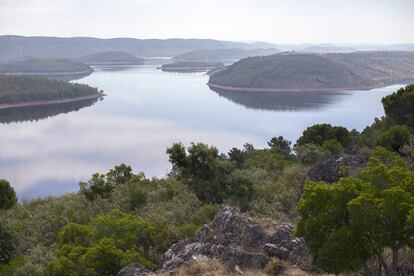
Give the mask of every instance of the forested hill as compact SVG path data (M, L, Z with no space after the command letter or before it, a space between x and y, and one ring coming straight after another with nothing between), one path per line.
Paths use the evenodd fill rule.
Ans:
M69 58L74 59L89 55L107 51L119 51L124 52L138 56L148 57L173 56L194 50L201 49L236 48L248 49L259 48L269 48L274 46L271 44L259 42L250 44L248 43L225 41L221 41L210 39L168 39L164 40L158 39L145 39L123 38L102 39L89 37L74 37L70 38L52 37L30 37L5 35L7 36L0 36L0 62L18 58L31 57L42 58L46 57L61 58Z
M109 52L103 52L86 56L80 59L80 61L93 65L106 64L144 64L145 60L141 58L135 56L128 53L112 51L107 51Z
M209 82L210 85L216 85L241 88L273 89L292 90L307 90L344 88L369 87L375 85L375 82L354 74L344 66L322 55L289 53L260 57L250 57L237 62L226 69L212 75Z
M190 61L209 61L236 60L244 58L253 56L257 56L270 55L279 52L278 50L273 48L261 49L262 48L248 50L237 48L230 49L210 49L196 50L185 53L174 57L175 60Z
M92 96L100 97L101 93L95 88L82 84L74 84L62 81L52 80L39 77L17 76L0 76L0 108L4 105L27 103L38 101L46 101L68 99L72 99L80 97L87 97Z
M334 53L326 54L326 56L342 64L354 72L354 73L364 77L373 79L374 80L390 82L397 81L403 81L408 80L410 83L414 78L414 51L405 51L407 52L399 51L376 51L370 52L357 52L345 54Z
M85 64L79 62L63 59L49 59L29 59L12 62L4 64L0 64L0 73L7 74L57 74L84 73L93 71L91 67Z
M209 84L218 88L232 90L281 91L304 90L322 90L367 89L381 86L391 83L405 82L414 79L414 52L361 52L337 54L318 54L289 52L268 56L246 58L211 76Z

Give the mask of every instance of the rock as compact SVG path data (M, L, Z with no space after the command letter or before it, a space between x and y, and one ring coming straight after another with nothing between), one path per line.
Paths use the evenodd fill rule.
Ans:
M369 156L361 152L355 150L351 153L344 153L338 156L333 156L326 160L316 165L309 170L308 175L308 179L312 181L324 181L329 183L333 183L338 181L340 177L349 176L347 175L343 175L344 171L341 171L341 167L347 167L349 170L348 174L351 175L355 174L356 171L367 164Z
M285 260L289 257L290 253L287 249L282 246L278 246L274 244L268 243L264 245L264 251L270 256Z
M264 268L273 256L285 260L301 267L308 267L309 257L304 241L294 236L294 225L290 223L266 221L255 221L249 215L237 212L235 209L229 206L224 206L215 216L212 222L202 227L195 236L195 238L183 240L171 246L161 258L160 263L163 271L177 268L191 261L196 256L201 255L211 259L217 259L229 267L250 268Z
M146 268L139 264L135 264L133 263L134 264L130 264L122 269L123 270L119 271L118 276L155 276L155 274L148 270Z
M242 235L241 244L245 246L251 246L249 247L257 246L255 247L260 246L268 242L269 238L259 225L255 224L253 225L247 224L249 225L246 225L245 229Z

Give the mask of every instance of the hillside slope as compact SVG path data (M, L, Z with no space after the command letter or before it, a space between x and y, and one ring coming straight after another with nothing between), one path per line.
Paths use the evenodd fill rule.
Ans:
M164 40L158 39L145 39L123 38L102 39L89 37L74 37L70 38L52 37L30 37L6 35L0 37L0 62L26 57L41 58L49 57L58 58L67 58L74 59L89 55L107 51L120 51L135 55L148 57L173 56L193 50L202 49L233 48L237 48L250 49L262 47L272 47L271 44L260 42L250 44L241 42L221 41L210 39L168 39Z
M192 61L213 61L232 60L236 60L248 57L254 56L258 56L269 55L277 53L279 50L271 48L265 49L256 49L246 50L238 48L233 48L231 49L210 49L196 50L185 53L174 57L175 60Z
M86 56L80 59L81 61L91 65L108 64L144 64L145 60L141 58L135 56L128 53L123 52L111 51L106 51L108 52L103 52Z
M29 59L25 60L21 60L0 65L0 74L28 74L33 75L40 74L38 75L47 74L61 74L84 73L89 72L89 73L93 71L91 67L85 64L79 62L62 59Z
M360 76L356 74L343 65L323 55L309 54L285 53L269 56L247 58L239 61L225 69L210 76L209 85L213 87L230 90L269 91L296 91L309 90L316 91L342 89L353 89L373 87L378 84L374 81Z

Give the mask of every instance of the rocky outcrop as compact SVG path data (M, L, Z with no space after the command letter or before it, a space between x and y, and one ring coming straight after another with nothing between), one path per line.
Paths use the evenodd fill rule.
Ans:
M354 175L358 169L366 165L368 161L369 156L360 152L353 154L344 153L338 156L333 156L326 160L316 165L309 170L308 175L308 179L312 181L324 181L329 183L333 183L338 181L341 177L345 177Z
M125 267L120 271L119 270L118 276L154 276L155 274L148 270L146 268L139 264L129 264L129 265Z
M179 242L170 247L166 253L162 256L161 261L162 270L168 270L177 268L190 261L196 256L205 256L209 258L216 258L225 264L232 267L261 268L265 267L271 259L273 257L285 260L290 263L304 269L309 268L309 256L305 245L303 241L293 235L294 231L294 225L290 223L275 222L268 220L256 220L245 214L240 213L230 206L224 206L217 214L211 223L206 225L201 228L194 238L189 238Z

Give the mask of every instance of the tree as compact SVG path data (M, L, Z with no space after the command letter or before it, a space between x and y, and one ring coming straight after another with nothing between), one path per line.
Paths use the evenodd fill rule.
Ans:
M17 202L17 199L15 191L8 181L4 179L0 179L0 209L9 209L14 206Z
M400 89L396 92L390 95L383 98L382 102L386 115L393 119L397 124L405 124L414 129L414 85L412 84Z
M298 210L301 216L297 229L297 235L304 237L315 263L328 272L338 273L350 270L359 270L372 258L376 259L378 264L385 269L387 275L397 275L399 253L402 248L412 245L411 240L414 235L414 229L412 223L414 216L414 174L397 155L386 151L382 148L377 148L371 158L367 167L363 170L358 179L348 178L342 178L339 182L330 185L324 182L308 182L305 186L305 190L298 204ZM392 252L392 263L389 267L384 260L383 253L388 247Z
M7 228L3 225L5 224L0 221L0 265L8 263L14 255L16 248L16 239L12 232Z
M173 168L172 172L176 174L197 196L202 202L217 203L222 203L224 199L230 198L237 193L239 197L243 195L250 196L250 185L243 181L243 185L231 177L236 167L234 163L224 159L218 153L217 148L201 143L193 144L187 149L181 143L173 145L166 150ZM241 202L239 198L237 201Z
M322 144L322 149L328 151L332 154L340 154L343 149L342 145L336 140L335 139L332 139L324 141L323 146Z
M106 175L97 173L96 173L92 175L91 179L86 182L80 182L80 192L85 195L87 199L92 200L93 200L100 196L101 197L108 197L112 191L114 187L112 183L106 181Z
M396 152L400 152L402 148L405 144L409 143L410 139L410 131L407 126L403 125L396 125L391 127L387 130L378 136L375 142L376 145L384 147L388 149Z
M340 126L332 126L329 124L316 124L316 125L309 127L304 131L302 136L297 140L297 147L306 144L312 144L310 143L316 144L322 146L325 141L333 139L338 141L344 148L350 145L352 141L351 133L345 128Z
M280 137L274 137L267 143L271 150L276 152L286 157L290 157L291 151L291 142L283 138L285 137L282 136L278 136Z
M129 181L133 175L131 167L127 165L123 164L116 166L107 173L107 177L108 181L112 181L116 185L124 184L125 183Z

